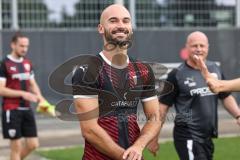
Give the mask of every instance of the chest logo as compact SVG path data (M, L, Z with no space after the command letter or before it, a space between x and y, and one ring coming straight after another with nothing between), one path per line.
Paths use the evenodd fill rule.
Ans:
M16 66L12 66L11 65L10 70L16 72L17 68L16 70Z
M30 71L30 64L26 63L25 65L24 63L24 67L26 71Z
M188 87L192 87L196 86L196 82L195 82L193 77L187 77L185 81L184 80L184 84L190 86Z

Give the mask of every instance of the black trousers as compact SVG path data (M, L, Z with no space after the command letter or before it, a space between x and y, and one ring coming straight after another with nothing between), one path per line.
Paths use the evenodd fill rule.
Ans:
M191 140L174 140L174 142L175 148L177 152L180 159L181 160L211 160L213 159L214 145L212 141L212 139L210 139L203 141L199 142L194 140L189 139Z

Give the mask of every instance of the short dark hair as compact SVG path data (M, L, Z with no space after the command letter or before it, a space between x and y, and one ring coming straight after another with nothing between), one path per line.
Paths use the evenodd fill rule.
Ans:
M17 32L16 32L13 36L11 40L12 43L16 43L18 40L18 38L28 38L28 37L19 31Z

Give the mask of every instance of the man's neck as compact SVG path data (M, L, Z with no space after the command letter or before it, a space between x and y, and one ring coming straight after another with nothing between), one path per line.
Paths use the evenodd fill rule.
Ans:
M127 50L113 49L115 50L109 51L103 50L103 54L108 58L108 60L112 61L115 56L122 55L125 57L127 57Z
M186 62L188 65L197 70L199 70L198 66L195 64L196 63L191 60L189 58Z
M17 63L21 63L23 61L23 57L20 57L15 55L11 53L12 54L7 55L8 58L13 61Z
M128 59L127 50L117 50L109 51L103 50L103 53L106 58L114 65L119 66L123 66L127 64L128 63Z
M24 58L22 56L18 56L16 53L12 52L11 53L10 55L15 59L18 60Z

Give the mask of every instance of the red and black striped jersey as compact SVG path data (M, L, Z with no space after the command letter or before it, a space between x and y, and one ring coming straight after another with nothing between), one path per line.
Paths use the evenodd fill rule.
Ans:
M95 61L90 59L85 65L78 66L74 71L72 81L74 98L94 98L98 97L100 115L98 119L98 123L112 138L120 146L126 149L134 143L139 136L140 132L140 129L137 123L137 107L140 100L143 102L157 98L155 88L155 78L152 70L149 65L133 60L129 58L126 66L115 66L108 61L104 55L101 53L97 56L102 63L97 64ZM111 160L108 156L101 153L90 143L86 139L85 144L83 160ZM97 68L99 71L95 72Z
M30 79L34 78L34 75L31 62L29 59L25 58L16 59L10 55L9 55L3 59L0 66L0 80L2 81L6 81L6 87L11 89L18 90L29 91L30 89ZM19 107L30 107L30 102L26 101L20 97L13 98L9 97L3 97L3 110L10 110L15 109Z

